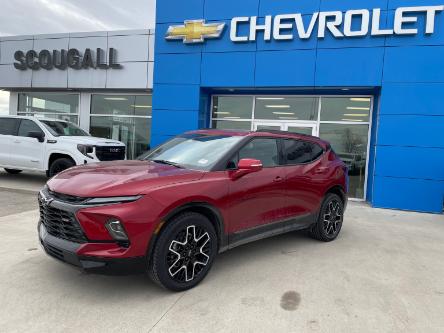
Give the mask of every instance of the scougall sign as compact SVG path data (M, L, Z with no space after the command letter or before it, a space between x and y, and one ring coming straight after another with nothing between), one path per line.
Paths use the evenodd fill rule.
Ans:
M23 70L30 69L34 70L43 69L50 70L54 68L61 70L65 70L69 67L77 70L82 69L95 68L104 69L118 69L122 67L116 60L116 50L113 48L109 48L108 62L106 58L105 52L102 48L97 48L95 54L91 49L87 48L82 55L78 49L72 48L68 50L63 49L50 51L48 50L42 50L38 52L34 50L30 50L26 52L19 50L14 53L14 58L17 62L14 63L14 67L19 70Z

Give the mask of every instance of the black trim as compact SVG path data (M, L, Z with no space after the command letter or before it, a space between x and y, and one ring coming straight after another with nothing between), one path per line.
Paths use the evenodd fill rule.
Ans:
M228 249L231 249L235 247L262 239L293 231L306 229L316 222L318 214L317 213L313 214L307 214L300 216L284 220L262 225L235 233L229 235L229 244Z
M89 272L110 275L125 275L129 274L140 273L144 271L146 266L146 257L137 257L113 259L96 257L80 256L76 254L77 250L80 248L81 244L76 243L55 237L47 233L43 224L39 220L38 229L40 243L46 253L50 256L62 262Z

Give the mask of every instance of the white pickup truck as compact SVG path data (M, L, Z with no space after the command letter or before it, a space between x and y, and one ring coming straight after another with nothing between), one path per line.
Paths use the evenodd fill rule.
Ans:
M126 149L125 145L120 141L94 137L72 123L60 120L40 119L24 116L0 116L0 164L8 173L15 174L25 170L45 171L50 177L72 166L103 161L121 160L125 159Z

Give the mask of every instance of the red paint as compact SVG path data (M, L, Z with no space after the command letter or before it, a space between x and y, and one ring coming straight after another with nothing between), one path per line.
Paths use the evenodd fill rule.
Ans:
M173 210L184 205L195 202L205 203L215 208L221 215L226 235L261 225L316 212L319 208L325 193L334 186L339 186L346 194L347 190L347 175L345 165L331 152L326 152L316 161L305 165L281 166L270 168L260 168L255 160L243 161L238 170L205 172L176 168L172 166L143 161L129 161L107 162L75 167L56 176L47 183L51 191L82 197L102 197L142 195L142 198L134 202L87 208L79 211L77 217L87 237L96 241L82 245L77 253L81 255L108 258L126 258L146 255L150 241L158 225ZM122 221L130 239L130 246L126 249L114 243L99 243L112 240L104 225L108 219L114 217ZM328 143L317 138L304 136L257 132L216 131L202 130L193 132L254 137L261 136L282 138L299 138L314 142L328 150Z

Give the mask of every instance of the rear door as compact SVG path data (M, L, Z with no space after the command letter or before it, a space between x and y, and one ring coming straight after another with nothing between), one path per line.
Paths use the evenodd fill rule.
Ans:
M301 225L305 222L305 217L309 217L316 213L323 196L323 192L325 187L325 181L328 170L322 157L324 150L318 145L309 141L290 139L285 139L283 142L283 154L286 172L286 191L288 198L288 210L291 215L296 218L300 218Z
M34 121L27 119L22 119L20 122L17 135L12 139L11 163L19 168L30 169L36 169L43 170L43 160L45 145L45 143L40 142L35 138L29 137L29 132L44 132Z
M0 117L0 166L11 166L11 156L10 158L12 142L16 133L17 129L17 125L19 121L19 119L12 118Z
M274 138L254 138L242 148L229 164L235 168L239 159L250 158L260 160L263 165L263 169L258 172L248 174L238 179L230 181L229 190L229 206L230 226L231 232L238 232L256 228L260 226L282 220L285 215L285 201L286 197L285 186L285 170L280 164L281 157L278 140Z

